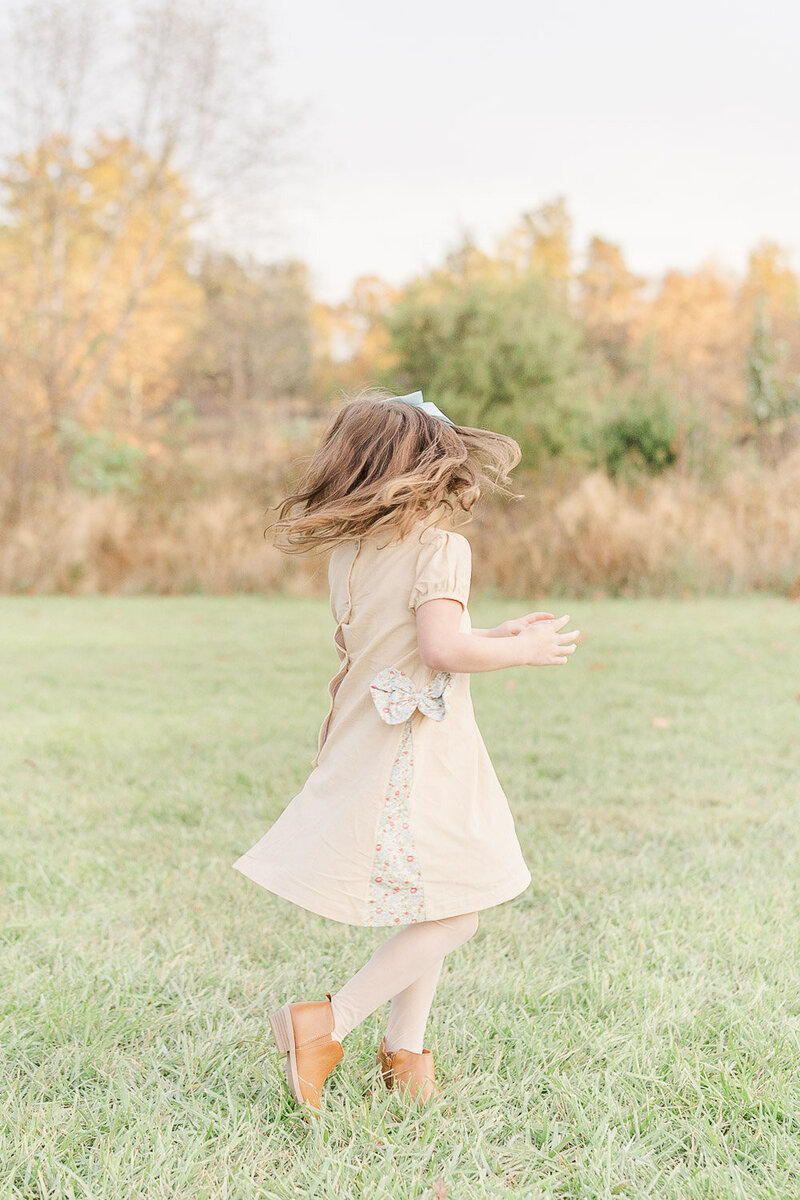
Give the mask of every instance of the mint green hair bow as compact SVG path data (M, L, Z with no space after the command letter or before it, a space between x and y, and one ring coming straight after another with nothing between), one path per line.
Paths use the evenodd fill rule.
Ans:
M406 395L395 397L385 397L384 400L401 401L422 409L424 411L429 414L445 421L451 424L455 423L449 418L432 402L423 400L423 395L421 391L417 391Z

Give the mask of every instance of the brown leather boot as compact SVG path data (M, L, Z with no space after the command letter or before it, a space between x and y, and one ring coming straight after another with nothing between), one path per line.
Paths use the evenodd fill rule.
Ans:
M278 1048L287 1055L285 1066L286 1078L292 1095L298 1104L308 1103L313 1109L319 1110L321 1089L327 1077L343 1056L343 1044L331 1037L335 1024L330 993L326 993L327 1000L319 1002L304 1002L285 1005L270 1015L270 1023Z
M425 1047L421 1053L412 1052L402 1048L392 1052L387 1051L384 1036L376 1056L376 1062L381 1065L381 1074L386 1087L390 1090L396 1086L400 1092L411 1096L419 1103L441 1094L435 1082L434 1064L432 1052Z

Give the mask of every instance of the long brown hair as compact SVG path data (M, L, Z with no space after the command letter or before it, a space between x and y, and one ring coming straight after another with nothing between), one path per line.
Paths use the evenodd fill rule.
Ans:
M440 508L443 516L458 511L469 514L484 488L518 499L507 487L509 473L521 458L517 441L497 432L450 424L402 400L392 404L393 394L369 388L345 402L336 414L306 469L296 491L271 508L278 509L279 516L272 526L274 544L291 555L331 547L343 541L385 531L391 540L404 537L418 521L425 521Z

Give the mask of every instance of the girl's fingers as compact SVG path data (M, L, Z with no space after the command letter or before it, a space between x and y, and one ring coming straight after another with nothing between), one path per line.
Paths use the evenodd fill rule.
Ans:
M580 634L580 630L574 630L567 632L562 632L556 635L558 639L572 639L577 638Z

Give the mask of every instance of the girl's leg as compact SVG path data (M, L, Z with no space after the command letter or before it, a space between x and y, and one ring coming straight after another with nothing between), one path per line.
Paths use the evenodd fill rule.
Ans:
M385 1039L386 1050L390 1052L403 1048L415 1053L423 1053L425 1031L434 995L439 981L444 959L440 958L413 983L393 997L391 1001Z
M407 925L379 947L362 969L331 997L335 1026L332 1037L340 1041L358 1024L384 1003L403 992L433 968L447 953L471 938L478 929L478 913L467 913L446 918ZM430 977L418 994L411 997L413 1010L420 1013L426 989L429 995L428 1008L433 994Z

